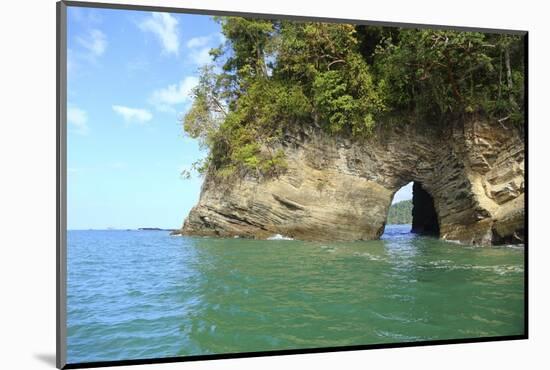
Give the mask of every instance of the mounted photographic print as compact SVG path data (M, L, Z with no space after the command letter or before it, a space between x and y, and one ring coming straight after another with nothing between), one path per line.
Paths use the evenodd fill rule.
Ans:
M122 5L60 2L58 14L58 368L68 368L331 351L527 338L526 261L527 32L463 28Z

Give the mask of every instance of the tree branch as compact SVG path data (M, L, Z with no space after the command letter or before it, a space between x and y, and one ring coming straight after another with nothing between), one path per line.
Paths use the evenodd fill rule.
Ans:
M327 70L330 70L330 67L335 64L340 63L346 63L346 61L342 59L337 59L339 60L335 60L331 62L327 65Z

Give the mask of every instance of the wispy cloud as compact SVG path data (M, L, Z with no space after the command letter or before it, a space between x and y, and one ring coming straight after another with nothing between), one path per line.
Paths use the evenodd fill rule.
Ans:
M89 128L87 124L88 120L88 116L86 111L76 107L72 106L73 107L68 107L67 112L67 121L69 125L72 132L82 135L87 135L89 131Z
M158 38L161 43L163 50L167 55L172 53L177 55L179 52L178 24L178 20L173 16L167 13L152 13L152 15L139 24L139 27L142 31L151 32Z
M198 78L193 76L188 76L177 84L172 84L164 88L158 89L152 92L149 102L158 110L164 112L175 112L176 110L174 106L189 102L191 99L190 95L192 90L198 83Z
M191 61L192 62L198 65L202 65L207 64L212 62L212 57L209 53L211 48L214 47L216 42L222 43L226 42L224 36L219 34L205 36L195 37L187 41L186 46L189 49L188 56Z
M85 8L71 7L71 16L74 21L87 26L94 24L98 24L102 23L102 18L99 14L97 9Z
M210 42L211 38L211 36L204 36L200 37L196 37L189 40L186 44L187 47L190 48L194 48L201 47L206 45Z
M76 40L87 52L90 57L94 58L103 55L107 47L107 38L105 34L101 31L97 29L90 29L87 34L83 35L77 37Z
M83 68L84 64L97 66L100 57L104 55L108 48L108 37L104 32L100 30L102 19L96 11L92 9L79 8L73 7L70 14L71 20L78 23L78 33L71 37L67 53L67 70L69 81L87 71L87 68Z
M212 57L209 52L211 48L207 47L206 48L202 48L197 50L193 50L189 55L190 58L192 62L198 65L202 65L211 63L212 61Z
M106 51L108 45L107 36L101 31L97 29L88 29L88 30L74 37L74 43L71 48L67 48L67 68L68 78L71 79L83 73L86 69L81 67L85 64L97 66L100 58Z
M116 113L123 117L124 121L127 123L138 123L142 124L147 122L152 119L152 115L147 109L134 108L118 105L113 105L112 108Z

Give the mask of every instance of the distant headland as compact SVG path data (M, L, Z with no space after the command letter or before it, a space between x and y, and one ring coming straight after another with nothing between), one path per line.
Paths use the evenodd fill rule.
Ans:
M169 229L154 227L143 227L136 229L139 231L174 231L174 229Z

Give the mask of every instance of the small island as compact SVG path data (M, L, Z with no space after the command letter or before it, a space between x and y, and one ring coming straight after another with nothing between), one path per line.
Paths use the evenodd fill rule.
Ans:
M171 232L175 230L173 229L167 229L155 227L143 227L136 229L139 231L169 231Z

